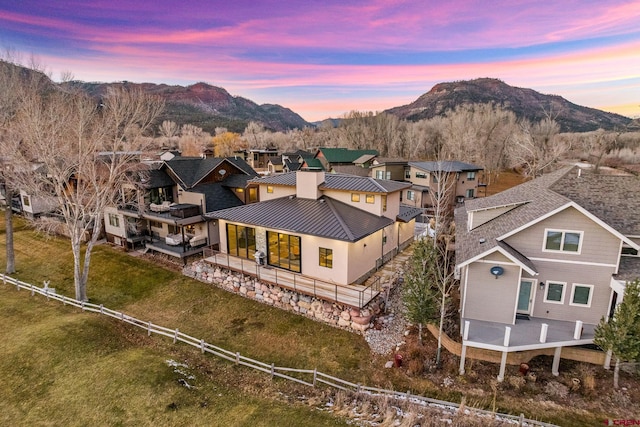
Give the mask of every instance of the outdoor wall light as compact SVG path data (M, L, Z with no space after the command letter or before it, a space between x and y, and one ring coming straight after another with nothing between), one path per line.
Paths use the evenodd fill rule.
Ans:
M498 266L493 266L492 268L491 266L490 272L496 279L504 273L504 269L502 267Z
M541 290L543 290L545 286L545 283L541 281L539 284L540 291Z

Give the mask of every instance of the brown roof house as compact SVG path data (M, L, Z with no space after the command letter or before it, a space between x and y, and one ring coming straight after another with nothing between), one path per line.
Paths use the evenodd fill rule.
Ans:
M259 187L260 202L217 211L206 215L220 222L220 252L236 259L254 260L257 252L264 258L260 261L269 269L263 273L284 277L289 273L295 275L288 286L324 299L361 307L367 304L380 290L372 289L365 295L361 292L348 297L346 291L355 290L384 263L413 240L415 219L420 210L400 205L400 192L410 184L344 174L330 174L323 171L300 170L251 180Z
M456 210L456 271L460 278L460 307L463 350L460 371L464 373L464 354L467 346L500 351L503 355L498 379L503 380L508 352L554 348L553 373L557 375L562 348L593 343L594 328L603 316L609 316L615 305L623 296L626 281L640 276L640 260L638 253L640 238L640 178L633 176L614 176L597 174L575 167L568 167L525 183L490 197L468 200Z

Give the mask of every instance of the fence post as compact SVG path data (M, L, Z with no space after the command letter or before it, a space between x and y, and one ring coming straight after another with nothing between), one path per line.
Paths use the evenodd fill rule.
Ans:
M103 304L100 304L100 314L104 314L104 309Z
M66 305L66 296L63 295L62 299L63 305Z
M313 377L313 387L317 386L316 385L317 372L317 368L314 368Z
M147 325L148 336L151 336L151 329L152 323L149 321Z
M45 288L45 293L47 300L48 302L49 300L49 289L47 288Z
M81 301L81 308L83 312L85 310L84 306L85 302L83 301Z
M174 336L173 341L174 345L177 341L177 336L179 331L177 327L174 332Z
M271 378L273 378L274 374L274 363L272 363L271 366Z
M2 278L3 280L3 284L7 285L6 284L6 277L3 273Z
M34 287L32 283L31 286L31 296L34 296Z
M240 353L238 352L236 352L236 364L239 364L240 358Z
M122 312L120 313L121 317L121 321L124 321L124 313Z
M205 348L204 339L201 339L200 342L201 353L204 354L205 350Z

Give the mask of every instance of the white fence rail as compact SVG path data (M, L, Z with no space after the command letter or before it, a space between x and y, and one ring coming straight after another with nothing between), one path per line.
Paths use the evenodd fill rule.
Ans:
M2 281L5 285L14 285L17 290L24 289L30 291L31 296L38 294L50 299L58 300L66 305L71 305L86 311L108 316L146 330L148 335L155 334L164 336L172 339L173 343L181 342L199 349L203 354L208 353L236 364L241 365L263 372L272 376L314 387L319 383L341 390L367 394L387 396L393 398L410 400L428 406L448 409L455 411L461 408L459 404L396 391L365 386L357 384L314 370L278 367L243 356L238 352L232 352L188 335L176 329L172 329L157 325L149 321L143 321L103 306L77 300L58 294L53 290L47 287L42 288L21 281L6 275L0 274ZM556 425L535 420L525 419L522 415L518 416L503 414L465 406L465 410L479 415L486 416L513 422L519 425L552 427ZM310 376L309 380L304 380L287 374L287 372Z

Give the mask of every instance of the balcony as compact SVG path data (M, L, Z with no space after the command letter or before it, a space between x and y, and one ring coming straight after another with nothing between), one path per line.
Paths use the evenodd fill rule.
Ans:
M515 324L511 325L501 323L469 319L464 319L463 325L468 322L466 338L462 342L471 347L510 352L537 349L589 344L593 343L594 332L596 325L579 323L575 321L563 321L532 317L528 319L516 319Z

